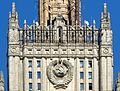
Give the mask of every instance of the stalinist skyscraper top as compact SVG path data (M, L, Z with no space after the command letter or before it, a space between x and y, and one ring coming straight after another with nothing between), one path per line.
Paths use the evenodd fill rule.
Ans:
M39 10L38 8L39 12L38 10L39 14L39 23L40 25L44 25L46 26L50 25L51 22L52 24L52 20L54 20L58 15L63 17L66 21L66 25L67 24L74 26L77 22L77 26L80 22L81 24L81 18L80 14L82 13L80 13L81 5L80 7L81 1L82 0L39 0Z
M32 25L27 25L26 19L24 22L24 28L21 28L19 25L18 15L15 3L12 4L12 11L9 15L9 19L8 42L8 74L9 80L8 78L9 91L113 91L113 60L112 37L112 33L111 26L110 15L107 10L107 6L105 3L103 11L101 15L100 23L101 27L97 29L95 19L91 26L86 20L82 26L81 21L81 0L39 0L38 3L39 7L38 8L39 23L37 23L34 20Z

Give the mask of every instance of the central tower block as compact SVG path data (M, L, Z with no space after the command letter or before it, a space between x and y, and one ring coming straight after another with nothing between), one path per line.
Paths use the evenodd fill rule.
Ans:
M39 9L38 7L39 24L42 25L47 26L53 23L51 22L54 21L56 18L56 16L62 16L65 20L67 25L68 24L74 26L75 24L79 25L80 21L81 21L79 17L80 15L80 11L79 13L81 6L80 8L81 1L77 0L38 0L38 5Z

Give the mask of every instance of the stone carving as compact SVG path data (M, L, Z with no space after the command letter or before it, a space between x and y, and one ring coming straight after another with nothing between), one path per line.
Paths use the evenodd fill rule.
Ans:
M56 61L52 61L47 68L47 76L49 80L54 86L57 90L58 89L61 88L66 89L68 85L72 80L73 76L73 67L70 62L63 60L64 61L59 60L61 61L54 60Z
M109 49L108 48L104 48L103 51L104 54L108 54L109 53Z
M19 51L17 50L19 50L18 47L11 47L9 52L12 54L18 54Z
M11 30L9 34L10 35L9 40L9 42L17 42L18 40L17 35L18 37L18 33L17 30Z

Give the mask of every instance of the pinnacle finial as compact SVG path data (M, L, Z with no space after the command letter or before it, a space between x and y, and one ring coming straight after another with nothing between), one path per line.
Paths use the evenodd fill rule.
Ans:
M16 15L16 6L14 1L12 4L12 17L15 17Z
M24 27L25 31L27 27L27 22L28 21L24 20Z
M104 14L108 13L107 12L107 5L108 4L104 3Z
M93 28L96 28L96 22L97 21L93 20Z

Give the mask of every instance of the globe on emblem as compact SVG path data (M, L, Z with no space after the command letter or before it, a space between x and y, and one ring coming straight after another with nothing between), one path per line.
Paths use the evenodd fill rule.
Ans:
M62 62L58 62L56 59L55 61L53 61L48 65L47 70L47 76L49 80L53 85L56 89L63 88L63 89L67 88L68 84L72 81L73 77L73 67L70 62L63 60Z

